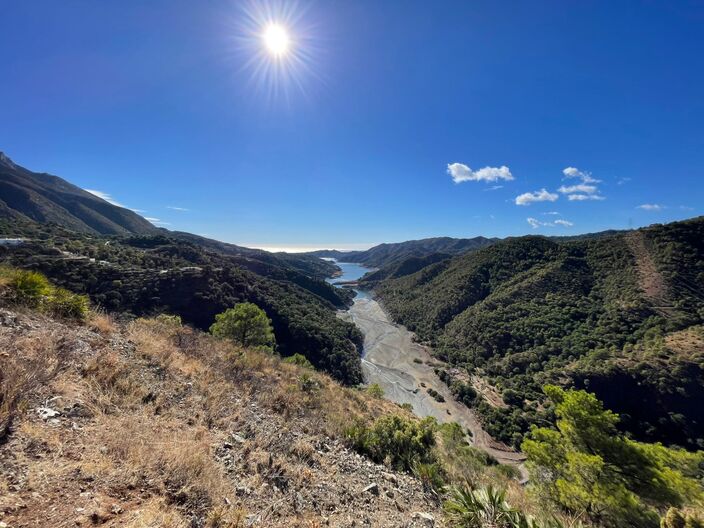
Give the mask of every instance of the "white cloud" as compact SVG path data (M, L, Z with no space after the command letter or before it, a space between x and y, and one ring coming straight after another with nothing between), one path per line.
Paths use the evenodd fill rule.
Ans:
M476 181L495 182L501 180L509 181L515 179L507 166L495 167L487 167L474 171L466 165L461 163L453 163L447 165L447 172L452 178L455 183L461 183L467 181Z
M494 185L492 186L483 190L487 191L494 191L500 189L504 187L503 185Z
M567 196L569 201L584 201L593 200L600 201L605 199L605 197L600 195L594 194L571 194Z
M573 185L564 185L559 188L558 192L568 195L568 200L573 201L603 200L606 198L599 194L599 189L595 184L601 181L592 177L591 173L580 170L574 167L568 167L563 169L563 173L566 178L577 178L581 180L581 183Z
M543 222L533 217L529 217L525 219L531 226L532 228L537 229L541 227L555 227L559 226L566 227L571 227L574 225L572 222L565 220L556 220L553 222Z
M642 209L648 211L659 211L665 208L664 207L664 206L657 204L644 204L637 206L637 208Z
M515 203L518 205L528 205L535 202L542 202L546 201L555 202L558 198L557 194L549 192L544 188L538 191L531 193L530 192L526 193L520 195L515 198Z
M574 167L566 167L563 171L564 176L568 178L577 178L581 179L583 183L599 183L601 180L596 179L592 177L591 173L585 171L581 171Z
M694 209L695 208L688 206L683 205L679 206L679 208L684 211L693 211Z
M631 178L629 177L622 177L624 178L620 178L617 182L617 185L623 185L631 181Z
M111 195L107 193L97 190L87 189L83 189L86 191L104 200L113 205L120 207L125 207L125 206L113 199Z
M551 211L549 212L545 212L541 214L545 215L549 215L558 216L560 215L560 213L555 211Z
M567 186L561 186L558 190L559 193L565 194L580 193L593 194L598 192L598 188L594 185L580 184L575 185Z
M181 212L185 212L189 211L189 209L181 207L173 206L168 206L165 208L172 210Z
M145 219L152 223L160 223L161 221L160 219L152 217L145 217Z

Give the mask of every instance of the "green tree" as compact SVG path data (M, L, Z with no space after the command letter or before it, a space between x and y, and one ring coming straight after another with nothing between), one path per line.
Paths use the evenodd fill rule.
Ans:
M210 326L210 331L214 336L231 340L244 347L258 347L272 349L275 344L275 340L271 321L263 310L253 303L240 303L220 314L216 315L215 322Z
M688 453L682 450L668 449L659 444L642 444L625 438L617 429L618 415L606 409L594 395L580 390L565 391L557 387L548 386L543 389L555 406L556 429L533 428L521 447L528 457L528 465L533 485L540 493L569 511L586 513L593 520L606 526L624 526L657 527L659 518L653 507L678 506L689 500L700 500L702 492L696 479L700 477L699 465L704 459L703 453Z

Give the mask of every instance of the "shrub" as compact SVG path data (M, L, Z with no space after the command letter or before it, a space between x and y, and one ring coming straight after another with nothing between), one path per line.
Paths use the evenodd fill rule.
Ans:
M163 325L177 328L182 327L182 321L181 317L177 315L165 314L160 314L155 317L155 321Z
M345 431L345 435L354 449L379 463L386 463L390 466L403 470L411 471L415 463L434 463L432 449L435 444L435 439L434 435L437 428L437 423L434 418L429 417L422 420L409 419L398 415L388 415L380 418L370 427L362 423L358 422Z
M366 389L367 393L374 397L374 398L381 399L384 395L384 391L382 387L378 384L374 383L376 384L369 385Z
M555 518L540 522L515 509L506 501L506 491L490 487L475 489L465 486L463 487L453 487L450 492L450 498L444 503L444 508L454 527L463 528L565 528L564 524ZM578 528L582 524L572 524L573 528Z
M30 306L35 307L40 306L43 301L48 297L53 287L45 276L37 272L20 270L15 270L10 279L9 285L17 301Z
M63 288L53 286L46 277L40 273L34 271L18 270L11 268L1 268L0 276L10 291L10 298L15 302L45 311L55 316L83 321L87 318L90 305L87 296L75 294Z
M432 388L428 388L427 391L429 395L433 397L436 401L441 403L445 402L445 400L444 396Z
M444 471L441 465L437 463L429 463L415 462L412 469L414 475L422 483L423 487L426 491L434 491L440 493L443 491L445 484L445 476Z
M283 362L286 363L296 365L300 367L307 368L313 370L314 368L313 364L303 355L299 353L293 355L284 359Z
M298 381L300 389L304 392L309 393L313 393L318 392L321 387L320 382L314 377L307 373L305 373L300 376Z
M63 288L55 288L52 293L48 296L46 303L48 311L56 316L83 321L87 318L90 305L87 296L75 294Z

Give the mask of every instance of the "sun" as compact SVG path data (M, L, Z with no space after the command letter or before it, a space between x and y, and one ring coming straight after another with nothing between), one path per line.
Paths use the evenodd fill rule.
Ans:
M273 23L267 26L263 34L264 44L271 55L275 57L282 57L289 51L290 45L290 38L286 29L281 25Z

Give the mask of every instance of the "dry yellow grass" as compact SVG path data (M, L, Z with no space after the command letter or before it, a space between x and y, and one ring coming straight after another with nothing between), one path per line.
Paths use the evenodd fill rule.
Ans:
M94 314L84 327L51 322L27 335L0 334L0 341L12 343L11 354L0 357L4 374L12 373L2 387L6 402L12 401L13 416L24 413L12 436L22 444L22 450L12 449L17 464L26 466L25 488L34 506L16 511L20 522L36 522L34 514L51 512L42 525L60 526L59 520L76 518L76 524L108 523L120 517L120 525L135 527L188 527L193 517L202 519L209 528L238 528L244 525L248 509L221 460L222 446L230 442L233 431L250 429L252 403L282 418L282 426L270 435L255 435L241 444L240 483L248 489L276 488L309 489L326 469L310 438L339 438L354 416L370 421L379 415L400 410L392 403L371 397L360 391L343 388L326 375L292 365L271 354L243 349L187 328L155 320L138 320L124 327L103 314ZM317 526L319 516L299 511L287 520L279 519L278 509L261 504L256 515L268 526ZM31 408L50 395L53 407L76 413L76 418L65 418L58 424L40 420ZM276 443L281 436L299 437L289 444ZM79 498L80 507L73 501L63 500L70 495ZM0 482L0 491L12 492L5 482ZM101 490L83 497L83 490ZM287 427L295 422L295 432Z

